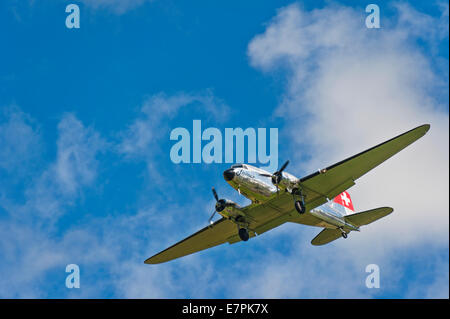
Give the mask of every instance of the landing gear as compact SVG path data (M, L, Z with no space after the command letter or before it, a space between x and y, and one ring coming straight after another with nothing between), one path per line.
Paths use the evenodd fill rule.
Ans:
M238 234L239 238L243 241L248 241L250 237L248 229L249 225L249 224L245 219L243 216L238 216L232 221L234 221L236 225L238 230Z
M247 229L243 228L239 228L239 229L238 233L241 240L244 241L248 241L249 237L249 233L248 233Z
M341 232L342 237L345 239L346 239L348 235L347 234L343 229L342 227L339 227L339 229Z
M299 214L304 214L306 210L305 204L301 201L295 201L294 205L296 209Z
M292 194L294 199L294 205L296 209L299 214L304 214L306 211L306 206L304 197L303 193L298 189L296 188L292 190ZM297 200L296 196L300 197L299 198L299 200Z

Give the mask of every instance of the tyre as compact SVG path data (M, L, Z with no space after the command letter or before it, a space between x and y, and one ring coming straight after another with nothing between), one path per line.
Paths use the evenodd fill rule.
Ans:
M305 207L302 203L301 201L295 201L295 205L294 205L296 209L299 214L303 214L305 211Z
M249 237L249 235L248 231L244 228L240 228L238 234L239 232L239 236L242 241L248 241Z

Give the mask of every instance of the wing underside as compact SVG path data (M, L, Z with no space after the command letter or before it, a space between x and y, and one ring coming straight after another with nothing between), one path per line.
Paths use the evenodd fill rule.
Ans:
M426 124L418 127L371 148L348 158L342 161L300 179L299 185L305 195L307 210L310 210L327 202L327 200L333 198L354 185L356 180L362 176L426 134L431 125Z
M231 220L223 218L206 227L159 253L145 260L145 264L156 264L161 263L197 252L209 248L225 243L227 239L233 236L237 233L237 227Z

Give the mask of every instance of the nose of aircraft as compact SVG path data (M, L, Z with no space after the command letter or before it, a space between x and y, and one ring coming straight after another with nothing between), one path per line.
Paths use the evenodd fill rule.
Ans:
M227 181L231 181L234 178L235 174L233 169L228 169L223 172L224 179Z

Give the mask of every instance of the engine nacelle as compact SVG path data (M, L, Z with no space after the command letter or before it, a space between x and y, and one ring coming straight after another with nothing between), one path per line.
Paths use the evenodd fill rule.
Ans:
M226 218L235 217L243 214L239 205L234 202L230 200L225 199L221 199L216 205L216 211L221 215Z
M278 187L281 189L287 189L290 191L295 188L297 187L299 180L298 178L288 173L284 172L283 171L281 175L281 179L279 182Z

